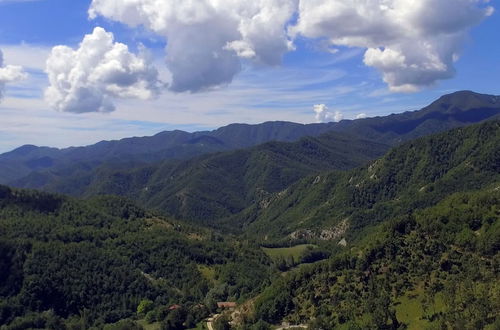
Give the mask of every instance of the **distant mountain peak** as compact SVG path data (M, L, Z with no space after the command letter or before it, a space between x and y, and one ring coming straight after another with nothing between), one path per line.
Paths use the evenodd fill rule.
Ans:
M35 145L30 144L26 144L2 155L2 156L11 157L22 157L27 156L34 152L36 152L40 150L44 150L48 151L57 150L57 148L44 147L40 147Z
M38 148L37 146L30 144L26 144L11 151L12 153L19 154L25 154L30 152Z
M494 95L476 93L476 92L465 90L463 90L441 96L440 98L431 104L431 106L435 104L446 104L456 106L458 106L462 109L466 109L478 106L478 105L485 106L491 105L492 106L498 106L500 103L500 96Z
M316 137L322 134L333 131L360 137L377 142L394 145L410 139L494 118L500 118L500 96L480 94L470 91L460 91L445 95L421 110L358 120L344 120L340 122L305 124L282 121L271 121L258 124L247 124L235 123L211 131L187 132L178 130L161 132L153 136L141 137L132 137L114 141L102 141L96 144L84 147L74 147L62 149L25 145L9 153L0 155L0 183L13 183L33 172L33 164L35 168L64 169L63 173L72 173L80 169L94 168L105 162L117 162L150 163L171 159L182 160L208 153L226 151L250 147L271 141L294 142L306 136Z

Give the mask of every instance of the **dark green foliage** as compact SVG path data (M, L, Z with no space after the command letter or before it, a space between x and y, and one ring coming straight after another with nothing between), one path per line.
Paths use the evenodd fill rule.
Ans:
M183 326L184 321L186 318L186 311L183 309L177 309L169 312L167 317L166 318L162 323L161 328L163 330L180 330L185 329L184 324Z
M51 194L0 187L0 323L3 329L45 328L54 329L140 329L134 318L161 323L163 329L181 329L194 326L216 310L216 301L237 301L240 306L246 301L255 314L243 316L242 329L266 329L285 320L293 324L307 324L313 329L366 329L443 328L470 329L495 328L499 320L500 175L500 122L492 121L404 143L370 165L353 170L317 173L294 184L288 185L309 173L335 167L346 169L375 155L378 145L356 141L353 145L339 146L326 140L341 141L337 134L305 139L293 144L269 143L255 148L130 170L127 165L119 170L102 168L101 176L88 179L85 175L94 165L80 164L83 175L74 176L75 187L92 187L92 194L103 192L126 194L152 206L159 206L180 217L207 221L215 219L220 224L238 224L245 232L240 237L213 231L159 216L119 197L100 196L82 200ZM479 117L491 112L484 97L465 93L445 98L422 113L410 113L397 118L405 124L394 125L382 118L374 119L371 134L377 130L388 141L443 128L442 124L452 117L453 125L468 122L471 110L482 106ZM261 242L269 247L291 247L296 243L313 244L298 256L279 256L270 260L255 242ZM39 161L29 163L33 167L47 166L51 162L41 156ZM229 319L220 318L214 327L227 328ZM23 157L37 148L15 151ZM433 115L435 107L442 107L439 117ZM193 143L218 142L201 138ZM348 248L337 245L342 237ZM458 99L464 108L456 109Z
M259 203L265 204L270 196L309 174L328 169L349 169L363 164L383 154L389 147L385 145L335 133L328 133L317 138L304 138L294 143L270 142L256 147L194 158L186 161L173 161L129 169L119 169L104 165L91 172L84 179L79 175L56 180L43 187L48 190L83 196L110 194L126 196L140 202L143 206L165 212L180 219L190 220L207 225L220 225L223 219L236 215L246 208ZM229 219L230 226L235 228L235 220Z
M105 325L102 330L143 330L143 327L139 325L135 322L134 321L129 319L125 319L118 322L114 324Z
M141 316L143 316L150 312L151 312L154 307L154 302L148 299L142 299L137 308L137 314Z
M446 95L422 110L394 115L352 121L346 120L336 123L303 125L284 122L272 122L254 125L235 124L210 132L185 133L180 131L164 132L152 137L124 139L119 141L103 142L87 147L60 150L27 146L0 156L0 168L18 168L22 173L9 176L11 185L41 189L79 196L87 196L99 194L115 194L129 197L149 208L159 209L180 219L194 220L198 223L217 225L226 224L225 230L255 220L255 207L266 205L273 195L304 176L324 170L353 168L381 155L386 149L383 145L397 145L403 141L500 116L500 104L497 97L464 91ZM317 139L307 138L293 144L271 143L255 148L197 158L187 161L169 161L160 165L159 160L185 159L216 151L223 151L252 146L270 141L295 141L305 136L317 137L327 132L332 132ZM26 168L26 161L37 166ZM359 138L348 138L338 133Z
M270 330L271 328L270 324L266 322L263 320L259 320L248 329L255 330Z
M497 292L500 282L498 275L499 256L498 249L490 255L490 237L497 237L495 244L499 243L498 229L490 224L500 222L500 192L491 187L480 191L456 194L447 198L435 206L383 224L351 252L335 256L329 260L289 274L285 279L276 280L257 300L255 318L277 323L284 319L307 322L312 319L310 325L314 328L330 329L342 325L358 326L362 329L395 329L407 322L421 328L442 324L451 328L470 329L481 329L499 319L500 303ZM423 312L415 319L407 320L405 314L412 299ZM465 246L460 246L462 240L460 233L465 230L471 230L471 224L474 229L473 239Z
M7 330L14 330L37 329L65 330L67 329L62 319L55 314L52 310L40 313L28 313L20 317L15 318L8 326L1 328Z
M350 226L345 234L352 247L343 253L334 253L330 259L288 273L285 279L278 279L260 295L256 303L255 320L262 319L276 324L284 319L296 324L300 322L307 323L314 328L393 329L407 325L422 328L433 326L466 329L480 329L492 324L500 317L498 264L500 237L500 170L500 122L494 121L464 129L460 129L407 143L393 150L370 166L349 172L326 174L321 181L313 177L289 188L289 192L272 204L249 229L256 232L263 231L278 238L300 228L327 228L339 222L334 219L348 219Z
M293 300L292 302L291 288L286 285L289 284L280 279L278 279L260 295L255 307L256 311L256 320L263 320L275 324L293 311L295 306Z
M249 147L271 141L295 141L306 136L316 136L331 130L332 124L317 124L305 125L287 122L268 122L256 125L234 124L226 126L210 132L206 131L191 133L180 131L161 132L153 136L128 138L117 141L102 141L96 144L85 147L76 147L60 149L26 145L0 156L0 183L7 183L11 184L21 178L26 178L18 183L24 187L39 188L62 177L70 176L74 177L85 176L88 172L105 163L111 167L128 168L169 159L186 159L213 152L232 150Z
M83 202L64 197L37 192L13 190L2 187L0 215L0 324L42 324L47 321L44 312L50 310L59 318L67 319L77 327L95 324L113 323L134 315L141 301L148 299L152 301L138 312L144 314L151 311L154 306L162 306L165 311L169 304L190 305L203 302L208 292L220 281L226 283L227 290L221 298L244 299L253 295L264 285L269 277L270 260L258 249L253 249L229 238L215 238L210 232L151 215L128 201L115 197L99 197ZM193 322L207 315L194 307L183 315L183 323L189 315ZM211 267L214 271L216 282L203 276L198 266ZM164 317L157 314L156 319L163 321Z
M418 111L400 113L387 116L351 121L341 121L333 130L340 132L347 132L393 145L420 137L483 121L489 119L499 119L500 102L498 96L480 94L469 91L459 91L441 97L426 107Z
M363 233L364 228L417 209L432 206L451 193L476 189L495 182L500 182L500 148L500 121L491 121L483 124L459 129L409 142L395 148L369 166L347 172L333 172L307 178L290 187L265 209L260 214L246 231L253 236L263 233L270 237L281 238L299 229L332 228L344 220L349 223L351 240Z
M216 330L230 330L231 328L230 323L229 325L230 320L229 316L225 315L223 315L219 317L213 322L213 329Z

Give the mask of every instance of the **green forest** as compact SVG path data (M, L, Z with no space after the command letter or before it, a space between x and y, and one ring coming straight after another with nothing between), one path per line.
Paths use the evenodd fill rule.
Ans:
M210 324L213 329L274 329L283 324L310 329L500 329L500 121L494 120L408 141L389 149L385 144L367 144L361 139L353 146L341 146L344 135L327 135L317 138L306 138L297 143L271 143L252 148L117 172L96 178L83 198L39 191L0 186L0 329L204 329ZM235 302L236 310L224 309L218 302ZM133 193L119 193L137 184ZM147 182L151 190L144 191L141 181Z
M138 307L145 300L153 302L149 320L163 319L170 305L178 304L185 307L184 320L193 325L209 314L217 301L236 300L242 301L256 295L271 279L270 261L262 251L231 238L147 213L130 202L117 197L99 197L84 201L32 191L13 190L2 186L0 194L0 257L0 324L9 324L6 329L18 329L51 327L80 329L112 323L136 315Z

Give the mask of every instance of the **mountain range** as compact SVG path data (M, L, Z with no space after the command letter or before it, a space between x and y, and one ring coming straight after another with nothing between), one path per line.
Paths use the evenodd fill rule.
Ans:
M308 177L289 187L284 191L272 197L269 203L259 213L247 229L247 233L252 233L257 237L278 238L304 236L308 238L321 238L321 232L329 231L336 232L338 241L344 238L352 239L359 230L381 222L386 219L400 216L416 210L434 205L447 196L457 192L475 190L489 185L493 188L500 188L500 121L494 120L466 128L461 128L407 142L391 150L382 157L367 165L348 171L331 171ZM344 236L349 231L349 237Z
M0 183L10 184L30 174L62 169L72 174L79 171L87 171L105 163L119 164L123 163L142 164L171 159L186 159L213 152L240 149L272 141L292 142L306 136L314 137L330 131L342 132L385 144L393 145L414 138L500 116L500 97L475 93L467 90L443 96L422 110L386 116L354 120L346 120L336 123L312 124L307 125L287 122L268 122L256 125L234 124L214 130L191 133L180 131L162 132L150 137L141 137L129 138L117 141L103 141L91 146L60 149L30 145L26 145L9 152L0 155Z
M500 121L496 120L415 140L395 148L371 165L345 172L335 172L305 179L289 188L270 203L247 229L245 237L257 237L263 241L281 239L306 241L311 242L331 242L326 251L334 251L328 260L306 265L275 281L256 299L254 319L276 324L284 320L294 324L306 321L312 329L397 329L401 328L430 329L442 328L471 329L495 329L500 321L498 310L498 265L500 246Z
M383 155L391 147L413 138L493 118L500 118L500 97L469 92L457 92L440 98L422 110L394 115L335 123L303 125L283 122L271 122L258 125L232 125L210 132L187 133L178 131L160 133L152 137L126 139L118 141L102 142L92 146L59 150L33 147L22 147L11 152L0 156L0 166L12 167L15 162L23 162L34 169L26 176L7 182L10 186L39 189L82 197L111 194L125 196L137 201L144 207L159 210L176 218L214 226L225 224L234 229L249 221L253 215L246 212L253 206L268 202L273 196L304 177L327 170L344 170L357 167ZM251 147L246 147L269 140L278 140ZM216 150L239 149L232 151L208 152ZM49 168L39 169L44 163Z
M389 149L387 145L331 132L317 137L306 137L296 142L269 142L255 147L200 156L188 160L168 161L136 167L120 168L108 164L104 164L91 171L68 176L64 172L38 173L17 181L16 186L36 188L83 197L111 194L125 196L137 201L145 207L160 210L177 218L207 224L218 222L284 189L301 178L313 173L330 169L348 169L356 167L384 154ZM38 187L37 182L48 182Z
M268 329L291 325L319 329L496 329L500 324L499 276L500 240L500 97L469 92L459 92L444 96L422 110L381 117L312 125L277 122L254 125L231 125L212 132L164 132L155 136L99 143L93 146L65 149L25 146L0 156L3 179L18 187L0 186L0 319L1 329L201 329L211 314L217 319L210 325L217 329ZM237 303L236 311L227 312L217 302ZM22 189L38 188L49 192Z

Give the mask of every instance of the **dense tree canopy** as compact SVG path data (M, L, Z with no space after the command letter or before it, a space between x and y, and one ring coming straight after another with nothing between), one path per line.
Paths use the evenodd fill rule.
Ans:
M164 329L193 328L210 315L224 311L216 306L219 301L239 302L238 313L225 312L213 322L215 328L268 329L271 324L307 325L313 329L399 329L407 327L437 329L494 329L499 327L500 293L500 122L493 121L408 142L390 151L383 157L367 166L347 171L326 172L306 178L249 206L236 221L243 233L218 231L175 220L137 206L134 202L115 196L101 196L83 200L53 194L0 187L0 329L141 329L143 321ZM236 173L252 173L238 164ZM217 164L218 155L203 165ZM262 169L263 178L274 177ZM234 182L235 178L228 174L225 178Z

